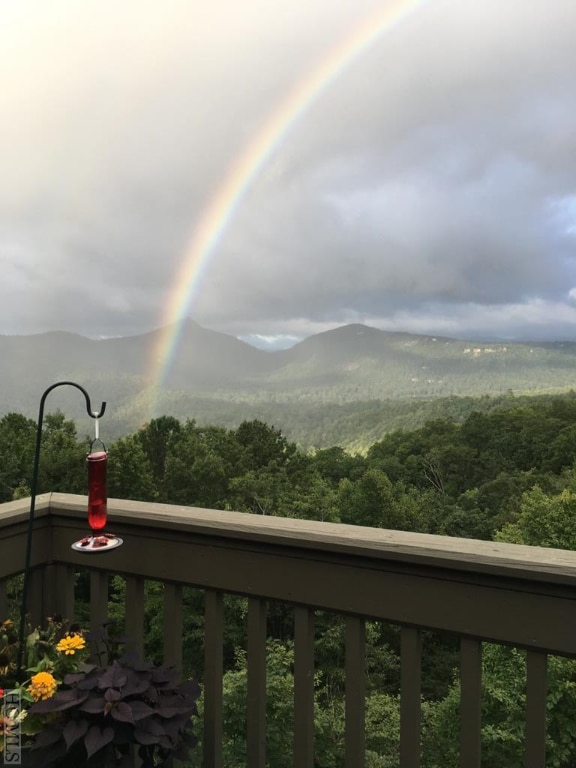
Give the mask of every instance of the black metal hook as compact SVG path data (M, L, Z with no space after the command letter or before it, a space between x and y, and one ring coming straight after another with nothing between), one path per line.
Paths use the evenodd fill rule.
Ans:
M35 448L33 472L30 490L31 494L27 536L25 564L20 621L20 628L17 669L21 673L23 651L24 647L25 619L27 609L32 538L35 509L35 500L37 492L44 411L45 401L50 392L59 386L72 386L81 391L85 397L87 414L94 419L98 419L104 414L106 407L106 402L102 402L100 412L93 411L89 394L83 386L71 381L61 381L53 384L44 391L40 401Z
M40 402L39 421L39 425L41 426L43 417L43 413L45 401L49 393L56 388L65 385L73 386L82 392L86 401L86 409L89 416L94 419L97 419L104 415L106 407L106 402L101 402L101 410L98 412L92 410L90 396L84 387L72 381L62 381L54 384L47 388L43 394Z

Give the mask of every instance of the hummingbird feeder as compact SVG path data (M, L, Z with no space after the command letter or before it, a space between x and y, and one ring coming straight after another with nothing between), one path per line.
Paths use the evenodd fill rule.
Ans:
M92 442L86 459L88 472L88 523L91 529L91 533L71 545L75 551L86 552L104 552L118 547L124 542L121 538L104 530L107 523L107 483L106 474L108 453L104 444L99 437L99 424L98 417L95 417L95 438ZM98 442L101 447L98 451L94 448Z

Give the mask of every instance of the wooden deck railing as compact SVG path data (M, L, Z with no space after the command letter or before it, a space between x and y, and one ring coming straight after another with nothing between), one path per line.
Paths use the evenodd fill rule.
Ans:
M205 590L204 729L204 767L222 767L223 594L247 596L247 765L252 768L266 767L266 604L271 600L294 605L294 766L308 768L314 766L314 626L316 610L333 611L345 617L345 768L362 768L364 761L365 678L365 620L381 620L401 627L400 738L399 752L401 768L419 768L420 760L422 630L448 632L460 636L460 766L474 768L481 765L481 727L482 643L488 641L527 649L525 767L544 768L546 761L546 654L576 657L576 553L563 551L183 507L114 500L109 502L110 528L124 539L123 547L105 554L84 554L73 551L69 544L86 533L85 498L52 493L38 498L32 554L31 611L35 618L54 612L72 616L74 600L74 571L91 569L91 624L98 625L107 616L108 574L122 574L126 579L126 621L137 649L144 648L144 583L149 579L164 582L165 659L182 664L183 586L190 585ZM23 570L28 500L0 505L0 617L5 607L3 587L7 578Z

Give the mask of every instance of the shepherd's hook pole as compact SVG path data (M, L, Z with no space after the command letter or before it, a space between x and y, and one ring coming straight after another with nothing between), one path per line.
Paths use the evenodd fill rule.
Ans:
M53 384L45 390L40 401L36 438L33 470L30 493L31 493L27 535L25 563L23 587L20 620L18 656L18 672L22 672L22 657L24 648L25 630L25 621L27 609L32 539L36 497L38 482L42 433L45 401L50 392L59 386L71 386L81 391L85 398L87 413L92 419L98 419L105 413L106 402L102 402L99 412L92 410L89 394L81 385L71 381L62 381Z

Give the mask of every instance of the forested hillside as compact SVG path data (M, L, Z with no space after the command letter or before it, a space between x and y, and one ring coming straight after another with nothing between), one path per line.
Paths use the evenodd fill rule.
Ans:
M429 421L439 419L461 423L473 412L489 413L500 408L513 408L551 400L552 395L518 395L509 392L499 395L475 397L455 396L424 399L406 399L398 398L337 403L329 402L315 402L303 396L291 402L270 401L255 397L240 401L230 401L223 398L191 398L186 396L166 395L166 413L182 421L192 419L200 426L221 426L234 430L244 421L256 420L275 425L289 441L297 443L302 450L309 451L339 446L350 452L365 452L388 434L398 430L411 431L421 428ZM114 436L119 437L130 431L126 422L122 431L117 432L117 422L106 420L106 430L111 429Z
M133 337L93 340L69 333L52 333L20 337L0 336L0 416L15 410L33 418L37 412L39 399L48 382L70 379L89 388L95 402L107 400L106 430L111 439L128 435L160 413L180 420L195 419L199 424L237 428L243 421L256 419L277 425L286 437L305 449L341 446L354 451L366 448L397 428L416 429L432 418L465 418L473 407L489 408L502 397L564 393L573 386L576 367L576 344L569 342L545 343L484 343L413 334L385 332L355 323L309 337L288 350L265 351L257 349L232 336L209 330L191 322L182 327L175 353L165 365L161 353L162 332L158 331ZM65 408L83 430L89 428L82 402L60 391L51 395L50 406ZM495 400L477 405L470 399L489 396Z
M473 411L460 422L435 418L416 430L393 431L362 455L336 446L306 453L274 426L258 420L246 421L233 430L162 416L134 433L109 444L109 496L377 527L576 549L576 395L503 405L488 412ZM485 764L491 768L518 768L522 765L525 658L521 651L486 645L484 653L483 731ZM397 629L376 622L368 624L368 765L374 768L397 768L399 648ZM424 767L451 768L458 765L456 724L459 692L454 682L458 648L452 638L428 634L424 645ZM316 688L317 765L323 768L339 767L343 716L342 623L330 614L320 614L317 623L317 660L319 673ZM290 705L293 682L293 618L287 607L271 605L269 623L269 734L273 768L291 766ZM244 766L244 707L246 679L244 603L239 597L227 599L225 700L227 768ZM74 424L58 412L46 417L39 490L84 493L86 440L78 438ZM550 767L571 768L576 762L576 673L575 661L551 658L548 721ZM21 414L11 413L0 419L0 502L27 495L36 424ZM188 589L186 661L189 670L202 677L202 595ZM155 584L147 589L147 652L154 657L162 646L161 595ZM110 596L113 614L122 618L123 581L117 577Z

